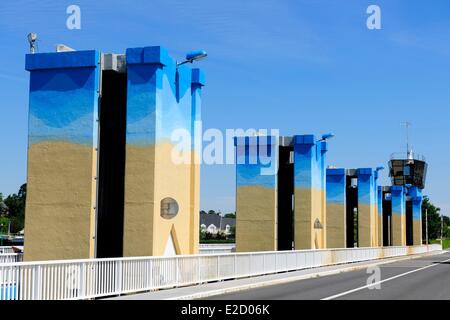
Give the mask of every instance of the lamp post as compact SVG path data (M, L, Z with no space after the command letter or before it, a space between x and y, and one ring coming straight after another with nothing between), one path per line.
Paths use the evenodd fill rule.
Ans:
M440 236L441 240L441 248L443 248L443 214L441 214L441 238ZM440 210L439 211L440 213Z
M428 209L425 210L426 222L426 244L428 247L428 217L427 212L428 214Z

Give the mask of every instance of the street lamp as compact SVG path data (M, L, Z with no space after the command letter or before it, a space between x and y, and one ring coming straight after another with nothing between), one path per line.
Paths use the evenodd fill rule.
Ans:
M36 53L37 49L36 44L37 38L37 34L33 32L30 32L27 37L30 47L30 53L32 54Z
M181 62L176 62L176 72L175 76L176 90L176 98L178 102L180 97L179 94L179 76L178 67L184 64L189 63L193 63L194 61L198 61L206 58L208 56L207 55L206 51L202 50L195 50L197 51L192 51L186 54L185 61Z
M194 61L198 61L203 59L207 57L208 56L206 52L207 51L201 50L195 50L197 51L193 51L186 54L185 61L178 63L177 61L177 67L184 64L189 63L193 63Z
M333 133L327 133L323 135L322 135L321 139L316 142L318 142L325 141L331 139L335 137L335 134Z

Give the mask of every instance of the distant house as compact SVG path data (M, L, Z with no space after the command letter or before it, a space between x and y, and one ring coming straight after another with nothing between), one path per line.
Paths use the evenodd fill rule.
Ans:
M212 234L216 234L220 231L226 234L231 234L231 228L235 226L236 222L234 218L225 218L217 214L213 214L201 213L200 216L200 224L201 230Z

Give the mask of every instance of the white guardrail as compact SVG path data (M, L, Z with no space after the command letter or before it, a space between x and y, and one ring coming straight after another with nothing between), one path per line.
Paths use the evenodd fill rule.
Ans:
M336 249L240 253L205 255L191 255L168 257L144 257L55 261L27 262L0 264L0 300L47 300L86 299L141 292L174 287L193 285L202 283L304 269L338 264L351 263L441 250L440 244L427 246Z

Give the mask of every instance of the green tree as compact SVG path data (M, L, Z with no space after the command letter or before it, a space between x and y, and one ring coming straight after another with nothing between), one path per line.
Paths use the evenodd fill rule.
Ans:
M232 226L230 229L230 233L228 237L230 239L235 239L236 237L236 226Z
M8 207L8 217L11 222L11 232L16 233L20 231L24 228L25 211L26 195L26 191L27 187L24 183L20 188L18 194L14 194L10 195L4 200L4 204Z
M5 203L4 202L3 195L4 194L0 193L0 216L4 216L8 213L8 209Z
M209 214L215 214L217 213L213 210L209 210L208 213Z
M424 196L422 207L422 231L423 239L426 239L426 211L428 211L427 215L428 217L428 236L429 240L434 240L440 238L441 228L441 223L440 208L437 207L430 202L429 197ZM448 228L446 226L444 223L444 230Z
M226 218L229 218L236 219L236 217L235 213L228 213L227 214L226 213L224 217Z
M444 238L450 238L450 228L449 230L450 224L450 217L446 216L443 217L444 222L443 220L444 227L443 230Z

